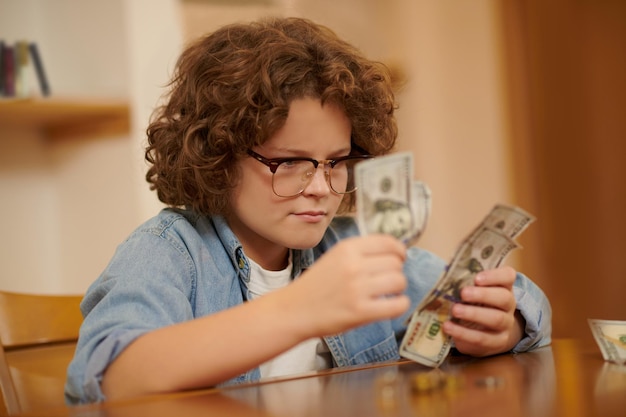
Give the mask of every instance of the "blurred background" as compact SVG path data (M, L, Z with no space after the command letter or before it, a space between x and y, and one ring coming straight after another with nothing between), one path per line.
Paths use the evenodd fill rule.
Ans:
M0 100L0 228L2 232L0 290L52 293L82 293L106 265L118 244L139 224L162 208L144 180L143 148L148 120L162 93L180 51L188 41L230 22L252 20L266 15L303 16L325 24L373 58L388 64L398 85L399 149L414 153L416 177L428 183L433 195L433 216L419 245L449 260L458 244L496 203L519 205L538 218L519 240L523 247L507 261L527 274L544 289L554 305L554 336L591 338L586 318L626 320L626 234L626 4L620 0L445 0L0 0L0 38L6 45L24 39L38 44L52 93L44 101L54 103L121 103L129 120L122 129L72 129L72 116L54 136L42 126L36 110L16 118L15 99ZM30 96L41 95L34 82Z

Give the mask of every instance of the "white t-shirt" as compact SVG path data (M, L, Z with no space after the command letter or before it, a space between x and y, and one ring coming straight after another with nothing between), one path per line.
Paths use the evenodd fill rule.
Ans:
M322 338L312 338L301 343L272 359L264 363L260 367L261 378L289 375L330 368L332 364L332 359L327 346ZM290 255L288 267L280 271L270 271L263 269L260 265L249 259L251 267L250 281L248 287L252 299L260 297L270 292L287 286L291 281L292 264Z

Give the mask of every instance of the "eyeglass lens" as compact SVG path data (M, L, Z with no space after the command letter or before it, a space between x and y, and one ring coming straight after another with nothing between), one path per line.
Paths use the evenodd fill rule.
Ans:
M309 184L312 180L317 170L313 161L288 161L280 164L273 175L272 183L274 192L279 196L288 197L294 196L302 192ZM361 159L351 159L337 162L333 167L327 164L324 166L325 174L331 189L336 193L341 194L353 192L355 189L353 174L354 170L354 165Z

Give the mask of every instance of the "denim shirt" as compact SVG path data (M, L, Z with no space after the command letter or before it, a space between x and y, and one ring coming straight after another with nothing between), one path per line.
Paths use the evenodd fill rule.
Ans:
M74 358L69 365L65 393L68 405L101 401L105 399L100 387L103 374L109 364L135 339L155 329L207 315L241 304L247 299L250 266L241 245L223 218L201 216L185 210L165 209L133 232L119 247L107 267L87 291L81 305L84 320ZM398 345L406 329L406 321L421 299L428 293L445 267L445 262L427 251L411 246L403 268L408 281L406 292L411 300L411 307L399 318L371 323L340 334L324 338L332 355L334 367L356 365L399 359ZM551 307L544 293L529 279L518 273L513 290L518 309L526 321L525 335L512 351L521 352L549 344L551 340ZM319 244L313 249L293 251L293 278L297 277L327 250L341 239L359 234L354 220L349 217L336 217ZM257 380L260 376L259 369L255 368L226 382L222 386Z

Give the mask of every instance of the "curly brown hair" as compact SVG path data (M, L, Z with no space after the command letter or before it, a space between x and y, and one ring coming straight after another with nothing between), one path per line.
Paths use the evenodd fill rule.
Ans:
M383 64L366 59L359 50L342 40L330 29L305 19L293 18L270 18L250 23L228 25L190 44L179 58L170 86L167 103L155 110L147 130L148 144L144 155L150 166L145 177L162 202L173 207L186 207L205 215L228 215L230 211L230 195L239 178L237 160L247 156L247 150L266 141L285 124L291 100L305 97L318 98L324 103L331 102L343 109L351 122L353 150L359 148L372 155L382 155L392 150L397 136L397 127L394 115L396 106L389 71ZM346 194L339 212L345 212L354 209L354 194Z

